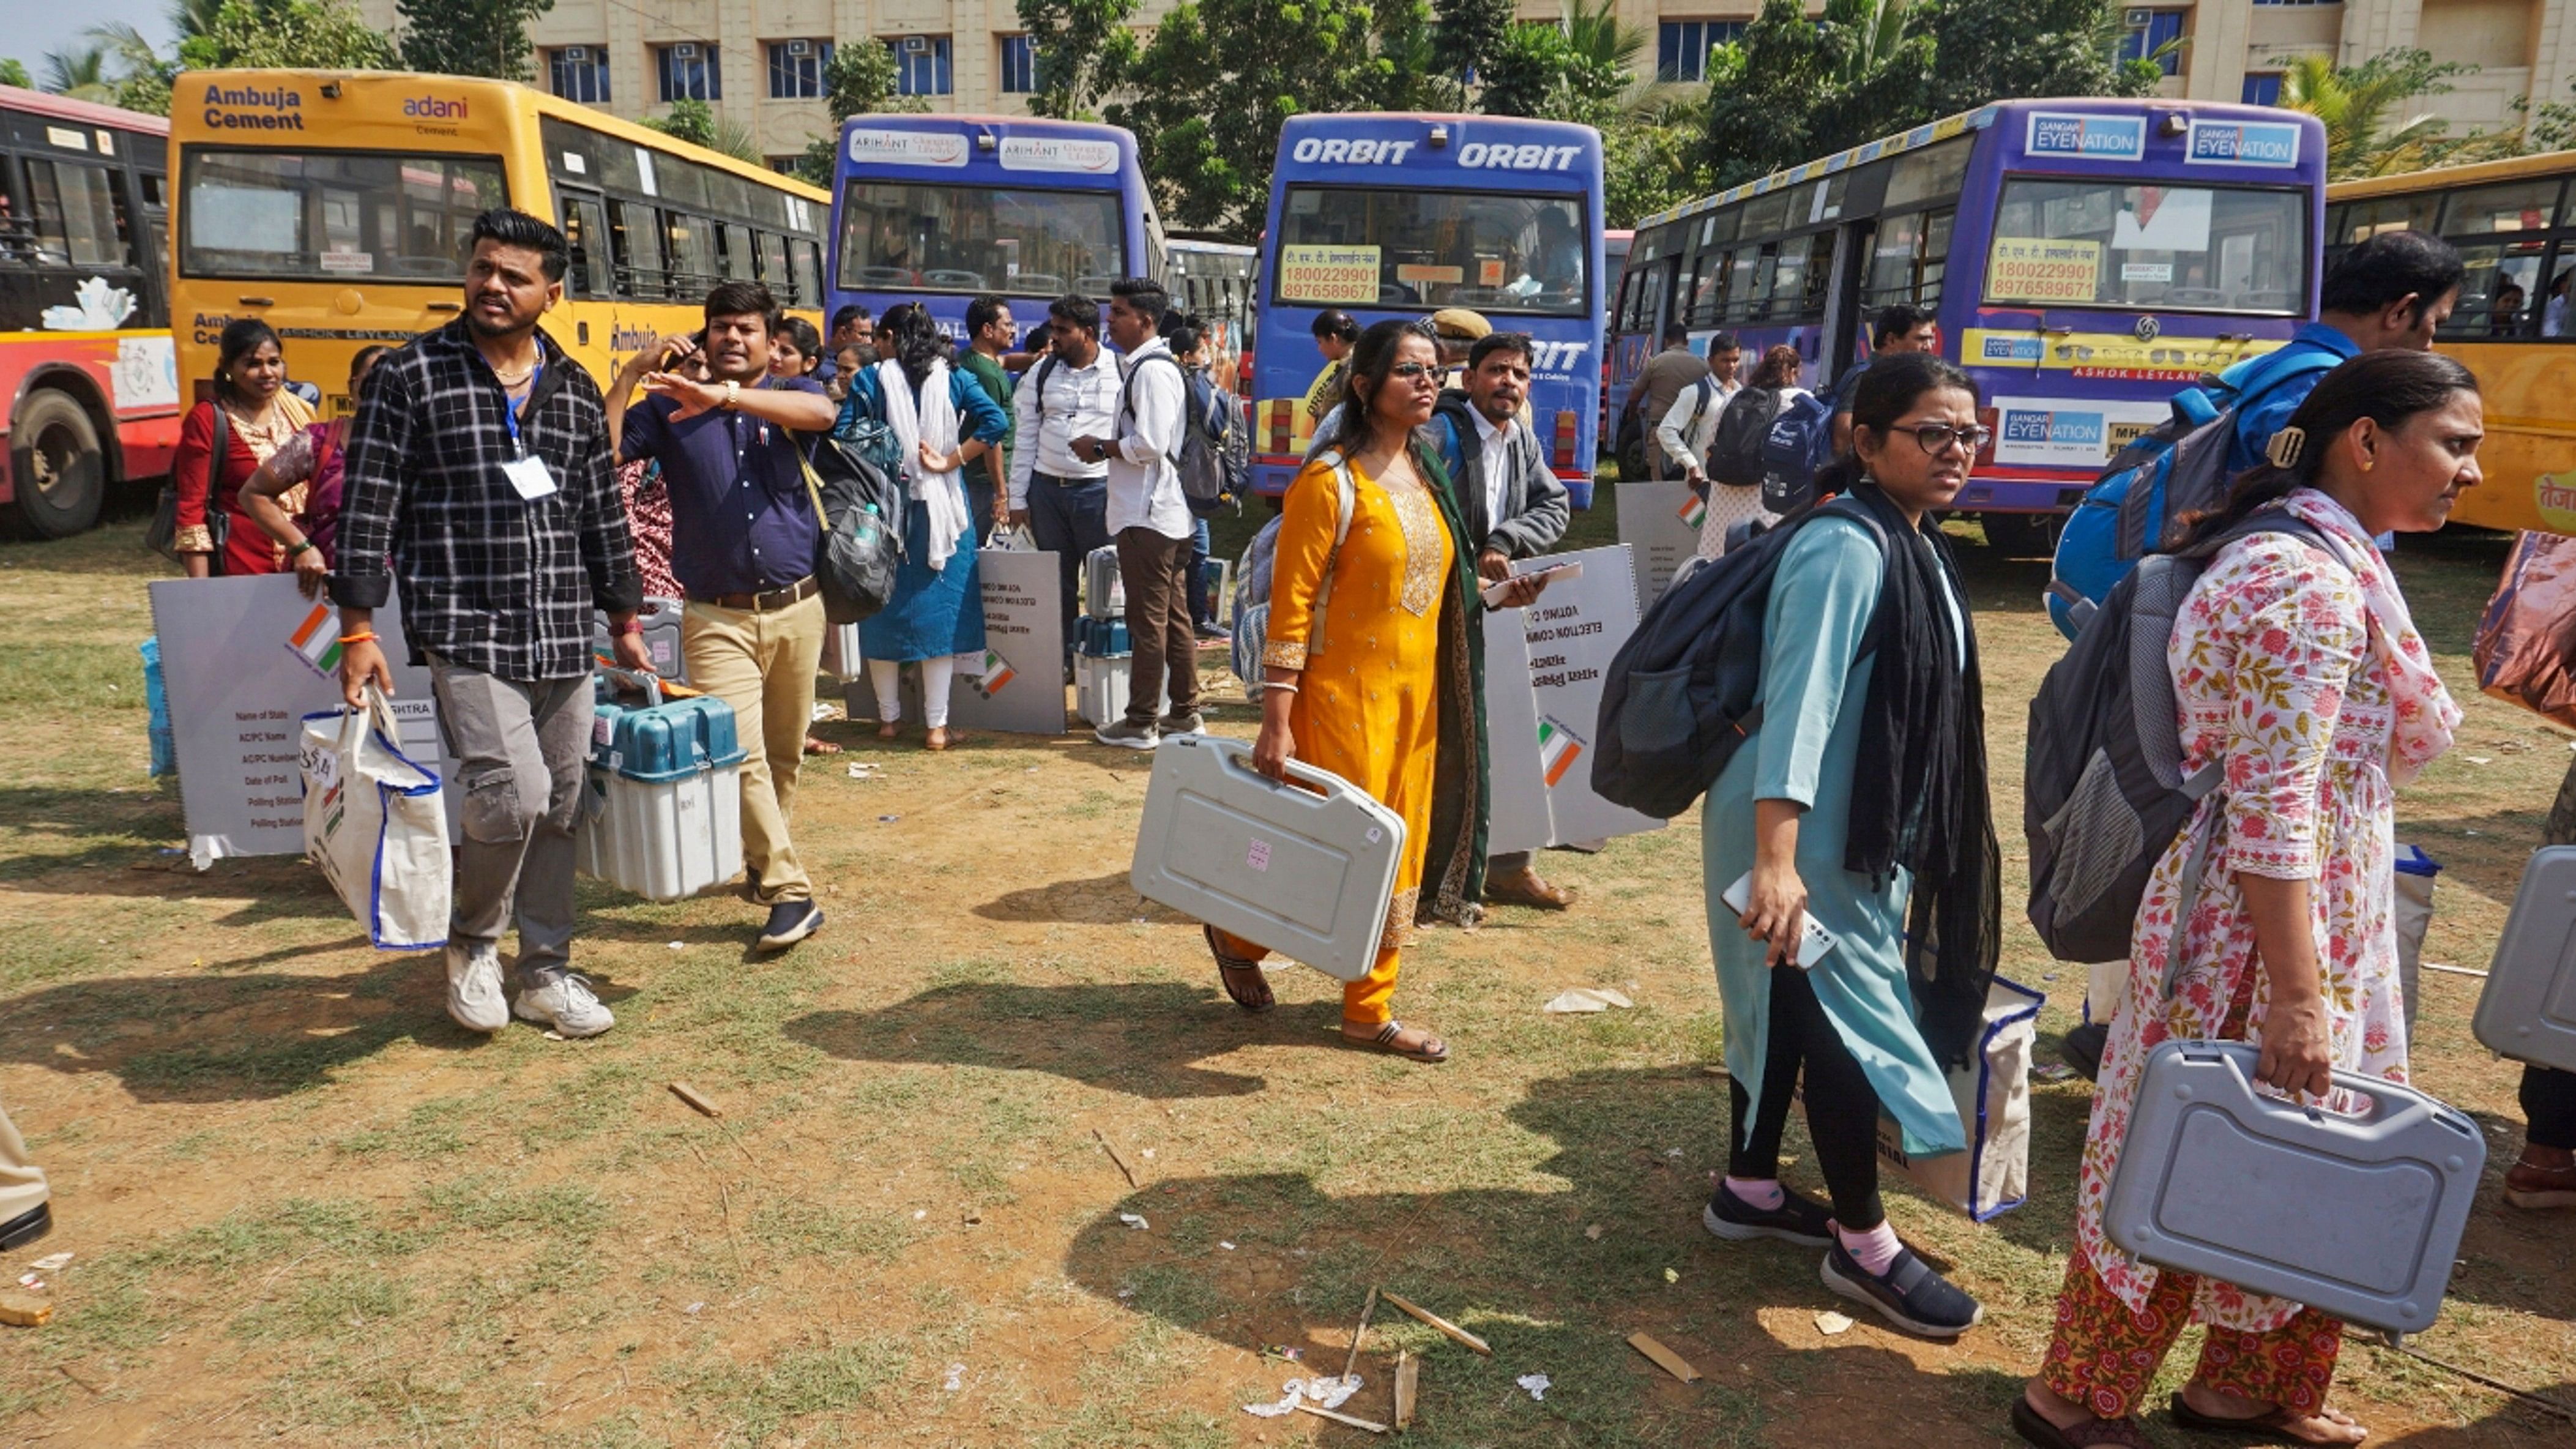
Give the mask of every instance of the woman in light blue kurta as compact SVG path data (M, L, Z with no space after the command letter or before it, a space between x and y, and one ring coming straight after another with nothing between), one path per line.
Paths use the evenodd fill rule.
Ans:
M1735 1108L1729 1170L1703 1217L1711 1231L1730 1240L1769 1236L1827 1249L1824 1281L1910 1330L1947 1337L1974 1325L1983 1310L1897 1242L1878 1199L1875 1135L1882 1110L1896 1122L1909 1155L1963 1151L1966 1138L1926 1022L1955 1020L1954 1002L1991 979L1996 905L1973 638L1946 545L1924 515L1955 496L1978 445L1975 395L1965 375L1939 359L1908 356L1873 365L1855 399L1856 454L1826 486L1849 496L1796 523L1780 549L1766 612L1762 721L1711 787L1703 817L1707 901ZM1784 1190L1776 1174L1792 1090L1803 1073L1811 1135L1833 1207ZM1837 942L1810 970L1789 963L1807 915ZM1908 951L1908 935L1953 942L1952 960ZM1917 867L1934 867L1947 888L1915 894ZM1721 897L1749 874L1750 902L1740 913Z
M837 431L862 418L889 424L901 444L906 495L904 549L893 596L885 608L861 623L861 643L879 705L880 738L893 738L900 724L899 666L921 662L929 749L944 749L954 657L983 650L986 636L975 558L976 537L958 470L977 461L1009 431L1009 419L968 372L947 366L948 347L925 311L907 303L887 311L879 329L889 360L852 374Z

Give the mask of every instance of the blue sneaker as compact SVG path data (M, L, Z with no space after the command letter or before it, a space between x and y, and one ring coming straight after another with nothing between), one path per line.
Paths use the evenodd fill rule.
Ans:
M1768 1237L1807 1247L1829 1246L1832 1242L1830 1209L1821 1203L1784 1189L1782 1206L1768 1210L1757 1208L1733 1194L1722 1180L1703 1211L1703 1226L1715 1236L1733 1242Z
M1884 1275L1872 1275L1859 1265L1836 1237L1821 1267L1822 1282L1833 1292L1873 1309L1888 1321L1909 1332L1931 1338L1953 1338L1982 1321L1982 1305L1943 1278L1909 1248L1901 1248Z

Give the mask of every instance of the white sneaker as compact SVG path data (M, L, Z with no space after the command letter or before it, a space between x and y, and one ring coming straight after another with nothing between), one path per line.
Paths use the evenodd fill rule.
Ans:
M503 993L501 968L496 943L469 945L451 941L446 948L447 987L446 1008L451 1017L464 1029L489 1035L507 1026L510 1014Z
M586 1038L602 1034L614 1025L614 1017L592 992L585 977L576 972L562 971L519 993L514 1003L514 1014L526 1021L545 1025L567 1038Z

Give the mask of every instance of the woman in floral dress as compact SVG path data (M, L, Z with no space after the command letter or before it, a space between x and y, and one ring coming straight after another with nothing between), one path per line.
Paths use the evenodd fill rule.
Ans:
M2322 381L2271 445L2271 463L2239 478L2227 507L2193 525L2196 543L2241 531L2216 549L2177 622L2166 656L2177 690L2186 774L2223 760L2224 780L2161 857L2134 928L2124 1007L2114 1017L2081 1170L2076 1238L2045 1363L2012 1414L2024 1439L2051 1449L2148 1443L2133 1416L2181 1328L2195 1319L2209 1327L2197 1371L2170 1407L2179 1426L2319 1444L2357 1444L2366 1431L2325 1403L2340 1345L2341 1324L2305 1306L2137 1261L2105 1238L2102 1217L2148 1052L2166 1039L2226 1039L2258 1044L2262 1083L2318 1101L2338 1069L2404 1082L2408 1064L2393 922L2393 792L2449 746L2460 712L2441 684L2374 534L2440 529L2459 491L2480 481L2481 403L2467 369L2427 352L2375 351L2344 363ZM2183 895L2184 861L2208 832L2208 868L2195 898ZM2165 976L2176 929L2182 930L2180 972L2168 997ZM2259 514L2308 533L2238 530ZM2312 1211L2315 1205L2248 1202L2248 1211Z

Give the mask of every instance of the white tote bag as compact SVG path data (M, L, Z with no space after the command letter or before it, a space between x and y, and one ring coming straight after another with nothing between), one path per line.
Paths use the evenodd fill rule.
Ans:
M1967 1151L1917 1159L1904 1152L1900 1132L1893 1120L1882 1115L1878 1133L1879 1156L1930 1197L1983 1222L2021 1205L2027 1197L2030 1136L2029 1072L2035 1039L2035 1020L2045 995L1999 977L1992 982L1973 1057L1965 1068L1947 1074L1968 1142Z
M343 709L306 715L302 722L300 757L303 792L305 849L380 950L426 950L445 945L451 909L451 868L440 775L403 756L393 743L394 729L386 700L371 688L366 710Z

